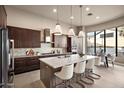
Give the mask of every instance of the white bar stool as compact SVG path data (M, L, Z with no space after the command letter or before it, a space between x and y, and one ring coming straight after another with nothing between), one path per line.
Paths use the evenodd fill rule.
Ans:
M89 82L88 82L84 80L85 78L85 73L86 61L82 61L82 62L77 63L74 69L74 71L76 78L76 82L81 85L83 86L81 87L85 87L83 83L82 85L82 82L86 84L93 84L94 82L95 81L89 78L86 78L91 81ZM83 75L83 76L82 77L82 75ZM78 79L78 77L79 77L79 78Z
M101 76L93 72L95 63L95 60L93 59L91 59L87 61L86 66L86 76L89 77L93 78L94 79L100 79ZM94 74L95 77L93 77Z
M70 85L70 81L73 76L73 74L74 64L70 64L70 65L63 66L60 72L58 72L54 73L55 76L64 81L65 86L66 88L69 87L73 87ZM69 85L67 85L67 81L69 81ZM56 88L56 85L55 86Z
M101 57L97 57L99 58L95 58L95 66L100 66L101 62Z
M85 69L86 61L81 62L77 63L74 69L74 71L76 79L76 83L80 84L82 87L85 87L84 84L83 85L80 81L83 73L84 74L85 73Z

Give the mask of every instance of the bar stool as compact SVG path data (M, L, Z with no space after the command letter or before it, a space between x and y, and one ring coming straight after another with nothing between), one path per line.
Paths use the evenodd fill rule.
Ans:
M82 74L86 71L85 70L86 61L81 62L77 63L74 69L74 71L76 79L76 83L80 84L82 87L86 87L80 82Z
M101 57L97 57L99 58L95 58L95 66L100 66L101 61Z
M73 74L74 64L70 64L70 65L63 66L60 72L58 72L54 73L55 76L62 80L63 80L64 83L66 88L69 87L73 87L70 85L70 81L73 76ZM69 80L69 85L67 85L67 83ZM55 86L56 88L56 85Z
M76 78L76 83L80 84L82 87L85 87L85 85L81 83L84 82L82 83L89 84L93 84L94 82L95 81L89 78L86 79L90 80L90 82L84 81L86 80L82 80L85 78L85 73L86 61L82 61L82 62L77 63L74 69L74 73L76 74L74 74ZM83 75L83 76L82 77L82 75Z
M91 59L87 61L86 66L86 76L94 79L100 79L101 76L93 72L95 63L95 60L93 59ZM95 77L93 77L94 74Z

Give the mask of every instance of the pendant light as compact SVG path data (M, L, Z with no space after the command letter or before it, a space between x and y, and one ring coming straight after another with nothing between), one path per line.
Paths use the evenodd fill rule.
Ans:
M73 15L72 14L72 6L71 4L70 11L71 11L70 14L71 14L70 19L71 27L69 29L68 36L71 37L75 36L74 30L72 26Z
M85 28L82 24L82 5L80 5L80 20L81 30L79 32L78 37L84 37L84 34Z
M57 5L57 21L54 33L54 35L62 35L61 25L59 23L59 15L58 11L59 13L58 7Z

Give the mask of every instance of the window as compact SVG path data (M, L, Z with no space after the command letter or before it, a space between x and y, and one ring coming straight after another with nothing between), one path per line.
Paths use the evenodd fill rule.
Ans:
M88 33L87 34L87 54L94 54L94 32L90 32Z
M117 40L118 44L117 42L118 49L117 47L118 51L118 56L124 56L124 27L118 27L117 35L118 39L117 38L118 42Z
M99 49L103 49L106 54L109 54L119 56L124 56L124 26L116 28L113 28L107 29L103 31L101 31L91 32L87 33L87 54L96 54Z
M96 31L96 52L100 50L98 49L103 49L104 51L104 31Z
M105 37L106 41L106 54L110 54L114 55L115 53L115 48L116 44L115 39L116 35L115 28L110 28L112 29L107 29L106 32L106 39Z

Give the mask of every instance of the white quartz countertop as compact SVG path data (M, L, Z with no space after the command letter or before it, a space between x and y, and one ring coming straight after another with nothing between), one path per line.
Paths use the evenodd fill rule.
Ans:
M86 55L82 57L81 57L77 54L72 54L74 55L70 55L67 57L62 56L56 57L43 58L39 58L40 61L55 69L63 66L75 63L84 61L97 58L97 56Z

